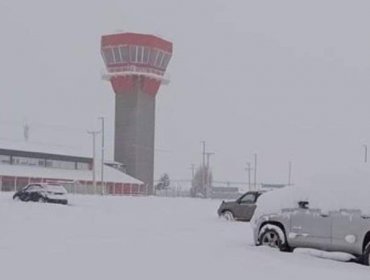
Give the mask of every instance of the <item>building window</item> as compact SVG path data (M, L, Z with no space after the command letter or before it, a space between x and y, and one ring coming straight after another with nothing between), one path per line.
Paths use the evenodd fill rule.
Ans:
M13 164L18 165L35 166L44 166L46 160L38 158L22 157L13 157Z
M75 162L71 161L53 160L46 160L46 167L52 168L65 169L75 169Z
M120 49L121 59L122 63L127 63L129 60L129 50L128 46L122 46L118 49Z
M10 164L11 162L10 156L6 155L0 155L0 164Z
M115 61L116 64L121 63L121 59L120 52L118 47L114 48L113 49L114 53L114 57Z
M103 50L103 54L106 64L109 65L114 63L114 58L112 48L106 48Z
M90 168L90 164L88 163L81 162L77 162L77 169L82 170L89 170Z

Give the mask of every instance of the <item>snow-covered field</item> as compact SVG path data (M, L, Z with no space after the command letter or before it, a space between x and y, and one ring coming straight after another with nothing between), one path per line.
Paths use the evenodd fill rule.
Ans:
M86 279L90 280L99 279L187 279L271 279L298 279L302 280L323 279L347 280L352 279L370 279L370 268L355 264L314 257L305 250L298 250L292 254L278 252L272 249L253 246L250 223L228 222L218 219L215 213L220 201L184 198L70 196L71 206L32 203L12 202L10 194L2 193L0 197L0 279L49 279ZM317 254L323 257L327 254Z

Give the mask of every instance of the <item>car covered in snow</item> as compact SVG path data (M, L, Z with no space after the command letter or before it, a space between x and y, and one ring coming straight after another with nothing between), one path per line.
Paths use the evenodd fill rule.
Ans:
M370 207L368 207L368 197L363 196L370 190L364 192L358 191L354 188L344 191L339 188L303 189L289 187L284 190L271 192L263 196L259 202L259 207L251 223L253 229L254 241L256 245L263 245L278 248L283 251L291 251L295 248L312 248L332 252L336 251L351 254L366 265L370 265Z
M40 202L55 203L64 204L68 204L67 191L63 186L55 184L39 183L34 183L28 185L21 190L17 192L13 195L13 200L19 200L27 202L28 201Z
M259 197L264 191L249 191L244 194L234 201L223 201L219 207L217 212L219 216L224 218L228 220L250 221L255 211L256 207L256 202Z

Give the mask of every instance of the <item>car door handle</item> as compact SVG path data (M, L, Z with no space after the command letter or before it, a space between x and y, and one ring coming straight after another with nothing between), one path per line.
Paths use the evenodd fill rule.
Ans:
M329 217L329 215L327 214L320 214L321 217Z

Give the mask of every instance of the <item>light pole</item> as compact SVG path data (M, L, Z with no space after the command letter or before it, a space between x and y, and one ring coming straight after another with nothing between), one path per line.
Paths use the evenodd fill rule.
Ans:
M104 183L104 157L105 153L104 142L105 133L104 132L104 121L105 121L104 117L99 117L99 120L101 120L101 137L102 135L101 144L101 180L102 194L104 195L106 191Z
M247 162L247 167L246 169L248 173L248 188L250 192L251 190L251 170L253 170L253 168L251 168L251 163L249 162Z
M96 156L95 149L96 135L101 132L97 131L88 131L87 133L92 136L92 154L93 158L92 163L92 176L93 186L95 194L96 194L97 190L96 183L96 176L95 172L97 171L95 170Z
M367 150L367 144L365 144L363 145L364 149L364 162L367 163L367 152L368 148Z
M257 190L257 153L255 153L254 156L254 189Z
M288 186L292 185L291 184L291 180L292 170L292 163L293 162L289 161L288 174Z

